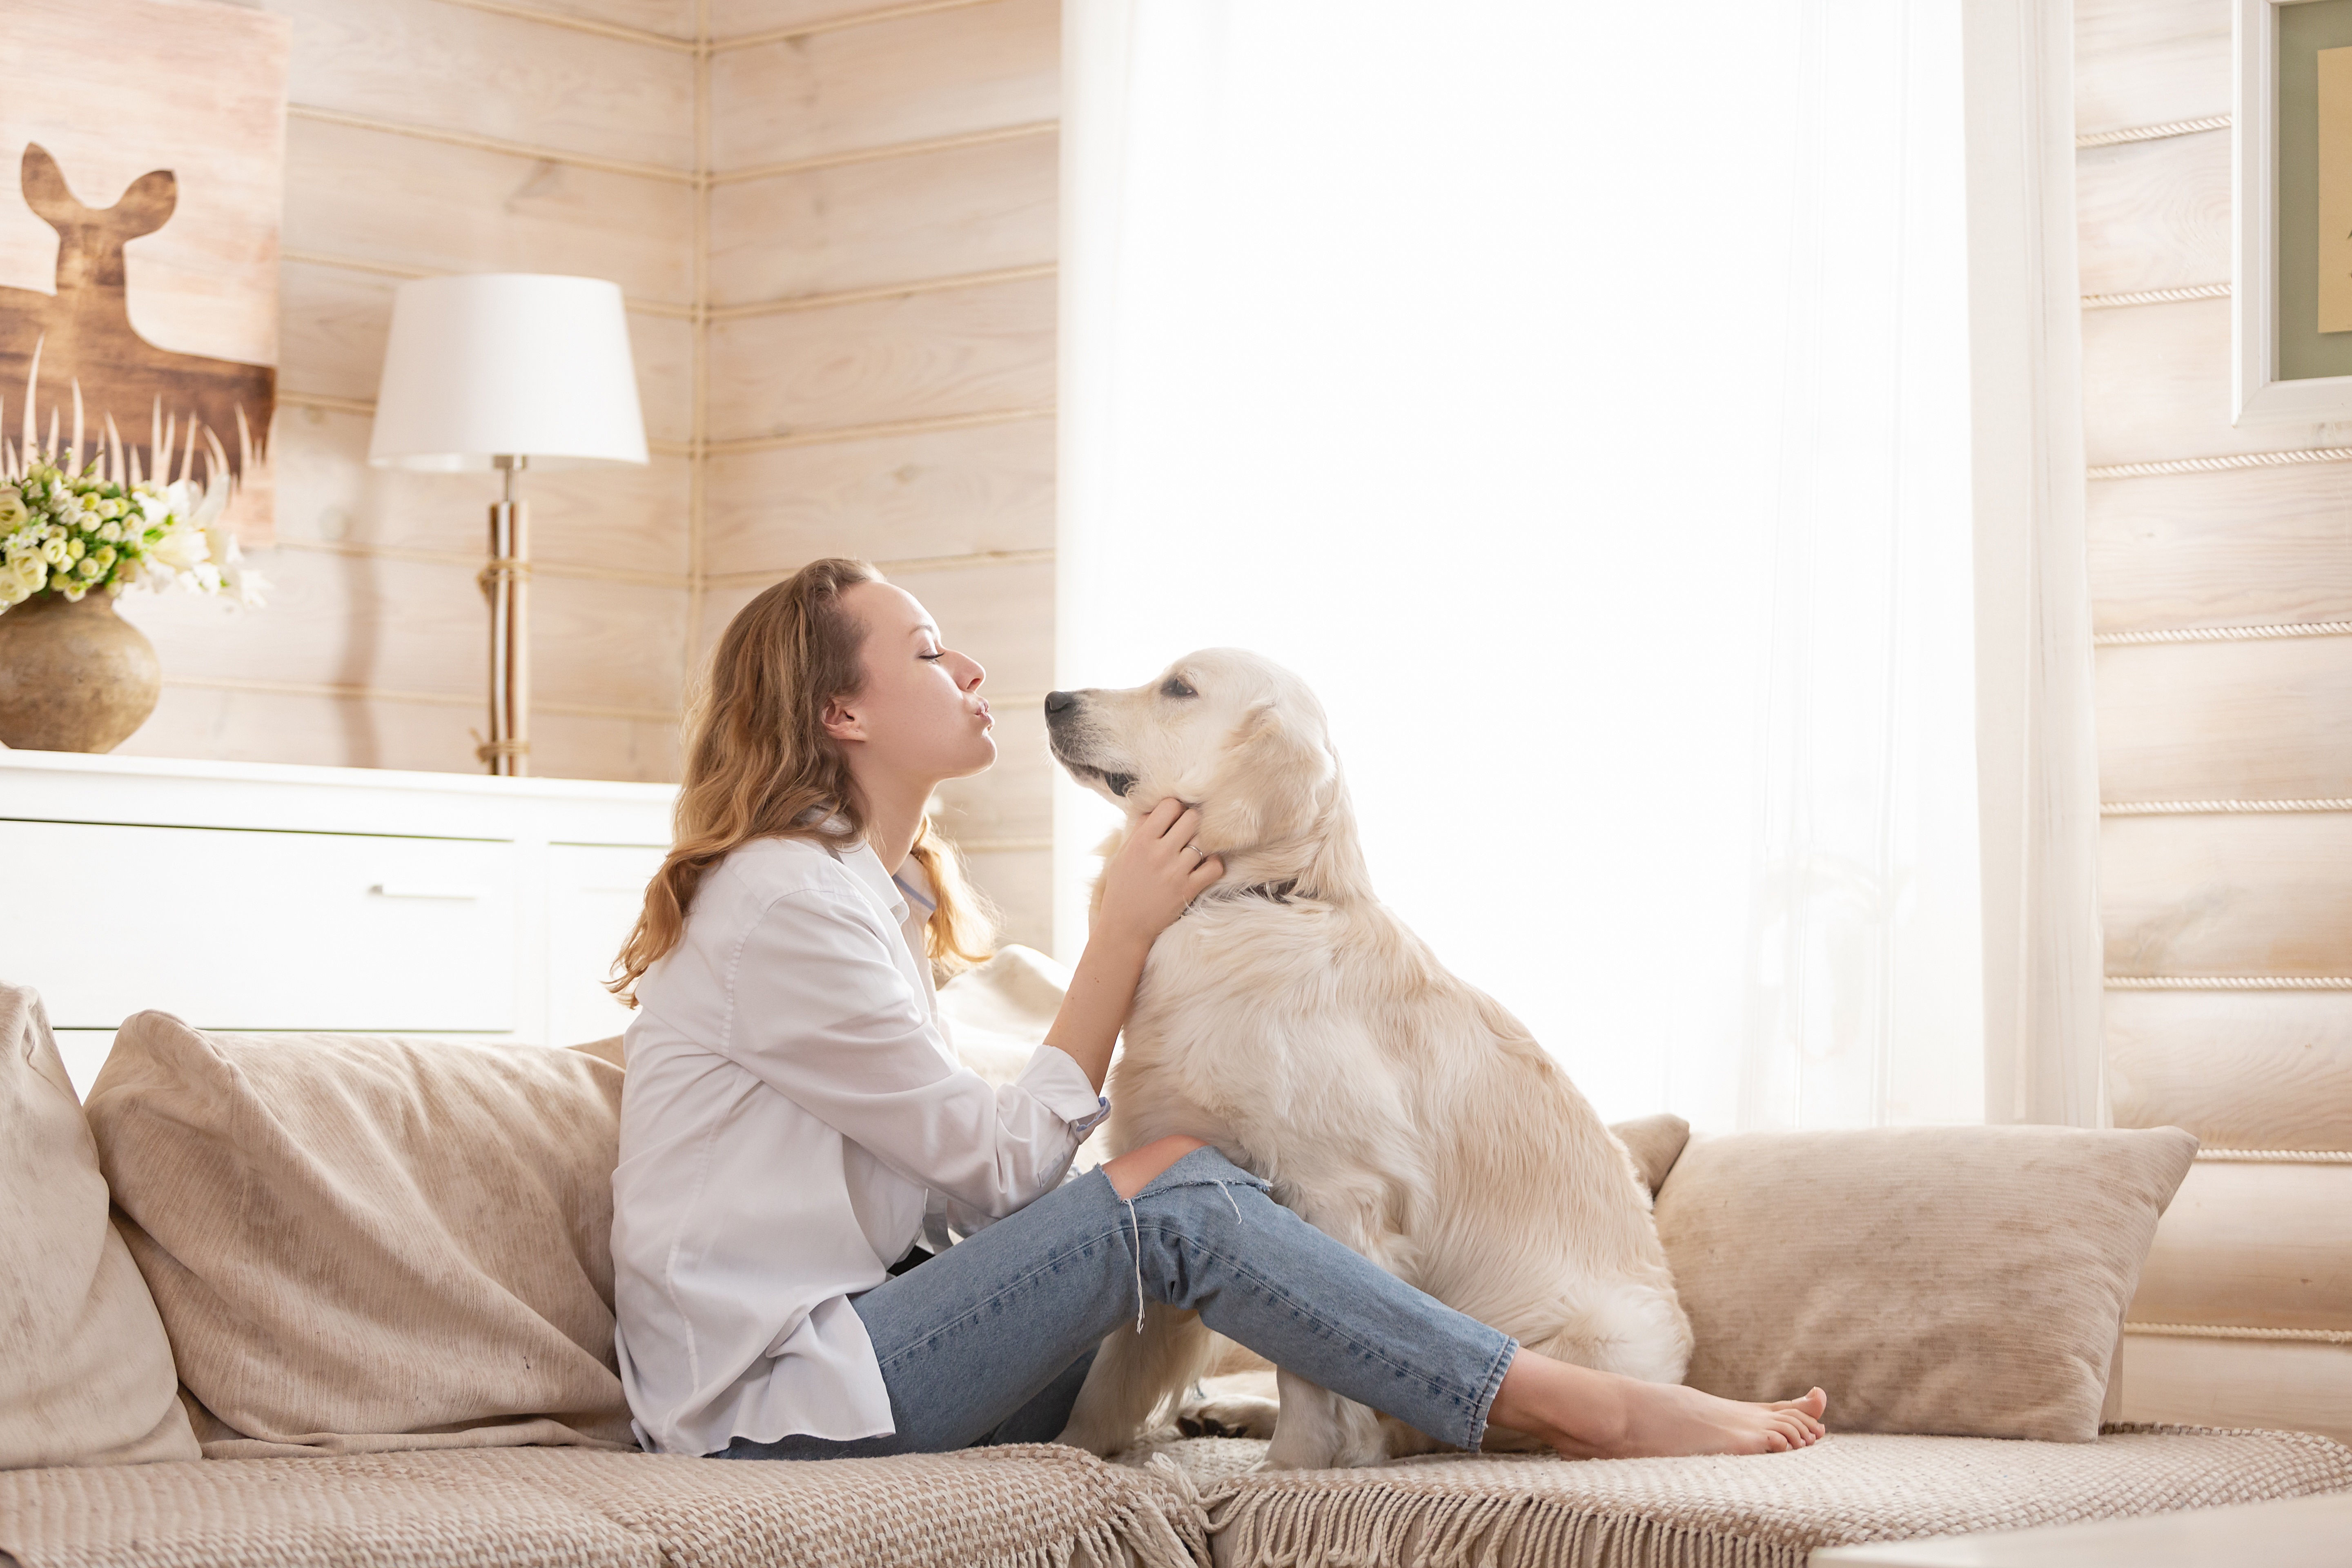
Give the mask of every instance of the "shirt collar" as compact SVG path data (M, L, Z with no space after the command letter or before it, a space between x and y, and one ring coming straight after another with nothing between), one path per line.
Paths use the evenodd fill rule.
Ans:
M869 845L860 844L837 849L838 858L878 905L887 911L893 924L905 925L910 910L902 890L882 866L878 857Z

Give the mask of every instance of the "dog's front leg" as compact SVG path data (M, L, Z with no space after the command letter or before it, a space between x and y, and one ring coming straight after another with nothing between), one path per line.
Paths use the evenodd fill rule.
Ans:
M1389 1444L1379 1413L1284 1369L1278 1372L1279 1413L1266 1460L1270 1468L1299 1469L1352 1468L1378 1463L1389 1457ZM1284 1200L1311 1224L1389 1272L1409 1279L1410 1249L1402 1238L1379 1224L1380 1194L1375 1189L1338 1189L1286 1194Z
M1336 1394L1286 1369L1278 1372L1279 1412L1266 1458L1268 1468L1303 1469L1353 1468L1378 1463L1386 1458L1386 1440L1377 1414L1363 1405Z
M1069 1423L1056 1441L1106 1457L1125 1450L1147 1436L1156 1415L1201 1375L1212 1347L1212 1337L1194 1312L1153 1302L1148 1305L1141 1331L1127 1327L1106 1337L1078 1395Z

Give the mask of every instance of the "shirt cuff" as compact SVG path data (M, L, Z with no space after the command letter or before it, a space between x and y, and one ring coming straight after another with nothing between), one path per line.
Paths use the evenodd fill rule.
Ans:
M1051 1112L1065 1121L1081 1140L1108 1115L1108 1100L1097 1094L1085 1073L1071 1057L1057 1047L1042 1044L1015 1081Z

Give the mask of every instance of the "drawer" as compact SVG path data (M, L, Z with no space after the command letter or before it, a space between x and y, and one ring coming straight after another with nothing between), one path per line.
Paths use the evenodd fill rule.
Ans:
M617 952L639 917L646 884L663 862L667 847L556 844L548 847L547 1045L562 1047L601 1039L622 1033L634 1014L604 988Z
M203 1027L257 1030L502 1031L514 1027L517 930L515 847L510 842L0 820L0 976L38 989L58 1028L110 1028L139 1009L163 1009Z

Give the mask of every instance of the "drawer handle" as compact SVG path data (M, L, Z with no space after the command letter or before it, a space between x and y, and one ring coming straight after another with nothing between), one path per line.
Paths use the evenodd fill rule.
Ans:
M457 887L419 883L386 882L375 885L369 890L374 894L388 899L456 900L467 901L478 900L482 895L478 889Z

